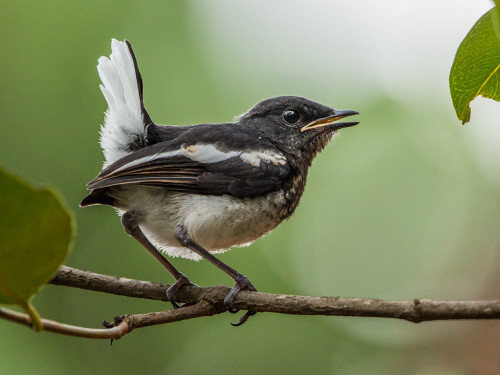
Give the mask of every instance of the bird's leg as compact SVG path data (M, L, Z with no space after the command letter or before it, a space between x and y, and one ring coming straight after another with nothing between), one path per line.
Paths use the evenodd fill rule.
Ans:
M156 248L146 237L140 228L130 211L129 211L122 215L121 222L126 232L135 239L158 261L172 274L176 281L166 292L168 299L176 309L180 306L175 301L175 296L176 294L182 286L187 285L191 286L193 285L188 278L176 269Z
M224 304L229 311L234 313L238 311L232 308L234 300L237 294L242 290L257 291L257 290L247 277L240 273L217 258L204 248L193 240L186 232L180 223L174 230L174 234L177 239L184 247L188 248L201 256L216 266L230 276L235 282L234 286L224 300ZM255 312L249 311L240 318L239 322L232 325L241 325L251 316L255 314Z

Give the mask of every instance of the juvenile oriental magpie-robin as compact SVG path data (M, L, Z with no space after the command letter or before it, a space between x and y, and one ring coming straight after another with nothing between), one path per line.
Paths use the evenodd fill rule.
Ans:
M143 246L172 274L176 281L167 291L168 298L176 308L175 295L183 285L194 285L166 259L163 254L198 260L205 258L234 279L235 284L225 299L226 306L231 312L234 299L240 290L257 291L249 279L212 255L226 251L233 246L245 246L268 233L284 220L291 216L299 202L305 187L308 169L317 153L323 149L339 129L359 124L356 122L336 122L341 119L359 113L351 110L336 110L301 97L285 96L263 100L231 123L178 126L157 125L151 119L143 104L143 83L130 42L112 41L112 52L109 59L104 57L99 58L98 71L102 82L101 89L109 105L101 131L101 144L105 157L104 169L87 186L91 191L81 202L80 206L107 205L117 208L125 231ZM253 313L247 311L238 324L242 323Z

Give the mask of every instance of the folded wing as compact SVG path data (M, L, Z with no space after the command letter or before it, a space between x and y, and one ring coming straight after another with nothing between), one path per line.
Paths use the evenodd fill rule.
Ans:
M229 194L239 198L256 196L280 189L287 176L291 173L293 168L284 155L275 151L262 149L250 151L222 150L211 144L198 144L174 146L167 143L150 146L128 155L112 164L101 172L98 177L89 183L88 189L101 189L121 185L137 184L162 187L168 190L192 193L214 195Z

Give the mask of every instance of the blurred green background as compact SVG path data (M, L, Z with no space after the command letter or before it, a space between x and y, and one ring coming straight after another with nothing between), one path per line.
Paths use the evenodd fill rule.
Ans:
M106 104L98 88L97 57L110 54L110 38L129 39L134 47L145 84L145 105L156 123L185 124L228 121L264 98L280 95L301 95L339 109L358 109L362 125L344 131L314 162L302 202L292 219L248 248L234 250L219 257L249 277L261 292L366 297L393 299L498 299L500 258L499 104L480 100L473 105L472 123L463 128L455 117L447 89L447 74L460 39L491 3L454 1L464 23L444 28L443 24L456 16L442 5L428 13L429 0L404 8L392 1L374 18L369 2L286 2L174 1L122 2L1 1L0 165L31 182L55 187L76 213L78 232L68 265L102 273L170 283L170 275L124 232L116 215L110 207L77 208L86 191L84 185L99 172L103 159L97 140ZM491 374L500 372L500 322L434 322L418 324L378 319L290 316L259 314L239 329L228 325L238 317L227 314L134 331L111 346L108 341L93 341L35 332L0 320L0 374L175 374L274 373L301 374ZM168 304L113 296L47 285L33 301L44 318L97 328L102 320L121 314L146 312L170 308ZM231 279L207 263L175 259L172 263L199 285L232 284Z

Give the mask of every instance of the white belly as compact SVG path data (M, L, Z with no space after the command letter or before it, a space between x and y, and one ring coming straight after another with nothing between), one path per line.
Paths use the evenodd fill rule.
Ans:
M124 189L117 195L124 210L120 209L121 213L130 210L134 211L140 227L151 242L166 254L200 261L200 256L188 249L181 246L173 234L176 226L181 224L193 240L211 252L218 253L226 251L233 246L246 246L271 230L281 221L279 217L279 206L284 203L283 193L273 193L266 197L240 199L228 195L216 196L197 195L171 192L156 188L136 186Z

